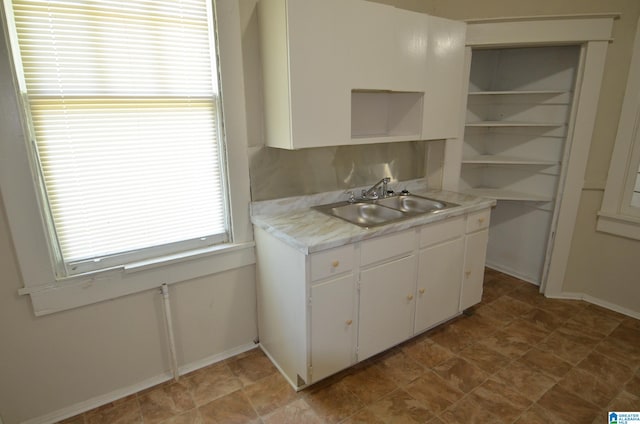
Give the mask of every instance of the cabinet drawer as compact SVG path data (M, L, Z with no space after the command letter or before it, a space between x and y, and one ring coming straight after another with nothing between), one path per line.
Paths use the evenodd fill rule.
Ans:
M488 227L490 222L490 215L491 209L490 208L475 212L469 214L467 218L466 229L466 233L469 233L484 229Z
M415 243L415 231L406 231L399 233L380 237L363 242L361 246L361 265L363 266L402 255L413 251Z
M465 220L464 216L460 216L443 221L425 225L420 232L420 247L424 247L436 244L441 242L459 237L463 234L464 230Z
M310 259L311 265L311 280L314 281L320 280L331 276L340 274L349 271L353 268L354 249L352 244L332 249L325 251L312 254Z

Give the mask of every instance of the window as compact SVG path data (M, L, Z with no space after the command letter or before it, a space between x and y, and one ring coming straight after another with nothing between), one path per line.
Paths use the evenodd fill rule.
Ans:
M30 296L35 315L43 315L126 295L254 264L255 256L248 205L250 201L247 149L247 129L241 37L240 14L237 0L115 1L63 0L47 2L1 0L0 5L0 149L0 190L24 287L18 293ZM116 235L111 227L102 235L87 237L89 254L62 245L67 233L62 234L53 210L68 192L46 186L47 163L54 167L53 152L43 149L42 143L51 122L65 130L68 122L92 119L90 128L81 128L79 138L107 140L117 129L126 128L125 112L135 136L116 138L110 146L100 146L100 156L115 155L115 159L103 166L117 168L113 182L101 177L89 183L85 172L103 171L98 162L79 160L79 149L70 162L61 162L63 171L78 172L74 184L87 186L87 195L77 196L81 207L91 199L106 200L97 194L103 185L120 182L123 190L132 188L149 172L162 168L159 176L145 180L143 195L165 196L141 213L143 219L120 234L132 235L139 225L162 221L160 237L147 242L136 236L133 245L103 249L101 237ZM61 86L70 87L61 104L51 89L31 85L21 75L37 62L34 38L50 33L50 27L33 33L21 44L17 32L28 9L47 11L39 21L54 25L55 10L63 9L69 14L58 23L68 24L66 36L78 36L73 49L67 50L71 62L68 80L60 79ZM111 224L138 194L127 197L121 192L114 194L110 212L101 216ZM129 51L118 54L115 47L107 46L107 41L125 38ZM54 39L54 47L43 49L47 55L65 46L64 39ZM54 55L41 66L63 66ZM168 144L170 130L174 132L178 150ZM108 56L128 59L107 66ZM173 222L158 216L176 211ZM200 68L184 60L199 57ZM83 63L80 57L91 54L94 60ZM97 72L89 72L88 65L98 63ZM108 121L96 119L106 109ZM155 159L143 165L150 151ZM186 172L173 172L174 168L187 167ZM224 128L224 147L220 142ZM173 70L185 72L178 77ZM150 30L146 38L139 35ZM143 43L134 42L136 35Z
M34 159L50 229L57 275L61 277L118 266L138 260L229 241L220 124L220 113L211 7L206 0L111 1L107 0L12 0L10 4L15 24L14 49L23 99L29 118Z
M601 209L598 215L597 230L621 236L640 240L640 22L639 20L628 78L626 91L608 176Z

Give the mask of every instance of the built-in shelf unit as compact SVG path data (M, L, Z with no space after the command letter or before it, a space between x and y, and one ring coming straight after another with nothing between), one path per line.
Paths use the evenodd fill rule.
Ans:
M580 55L579 46L535 47L473 49L472 54L461 170L460 189L471 194L498 199L498 204L493 212L487 259L487 265L537 284L541 282L548 243L565 160L566 142L569 133L573 95Z

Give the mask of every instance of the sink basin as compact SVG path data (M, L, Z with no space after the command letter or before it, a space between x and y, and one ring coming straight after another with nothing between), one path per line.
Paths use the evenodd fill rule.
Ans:
M412 214L432 212L444 209L450 207L448 203L423 197L414 195L400 195L378 200L377 204L385 206L399 210L403 212Z
M403 195L405 194L382 199L372 200L364 200L354 203L342 202L318 206L313 208L330 216L336 217L356 225L369 228L407 219L423 214L434 213L458 205L451 203L427 198L411 194Z
M335 216L358 225L367 227L385 224L389 222L404 218L404 214L400 211L372 203L355 203L330 208L330 213Z

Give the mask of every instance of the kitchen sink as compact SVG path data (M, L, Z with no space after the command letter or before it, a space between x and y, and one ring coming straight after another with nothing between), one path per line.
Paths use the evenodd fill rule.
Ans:
M425 213L445 209L448 207L446 202L435 200L414 195L400 195L377 200L377 204L389 207L407 213Z
M407 219L424 214L435 213L459 205L410 194L402 194L381 199L365 200L359 200L352 202L347 201L317 206L313 208L330 216L336 217L359 226L368 228L387 224Z

